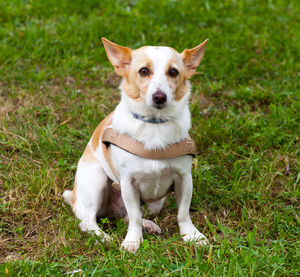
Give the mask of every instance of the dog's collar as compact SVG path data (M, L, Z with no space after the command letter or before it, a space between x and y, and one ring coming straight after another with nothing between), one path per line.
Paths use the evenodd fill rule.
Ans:
M157 124L164 123L168 121L168 120L163 119L159 118L153 118L147 119L145 116L139 115L136 113L132 113L133 117L136 119L141 120L148 123Z

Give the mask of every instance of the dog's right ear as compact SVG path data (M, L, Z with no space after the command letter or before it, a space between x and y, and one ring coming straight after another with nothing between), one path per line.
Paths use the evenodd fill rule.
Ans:
M105 38L102 38L102 42L106 51L107 56L109 60L113 66L115 70L116 74L120 75L124 77L128 76L129 70L130 65L132 57L131 53L132 51L130 48L121 46L114 43L110 41Z

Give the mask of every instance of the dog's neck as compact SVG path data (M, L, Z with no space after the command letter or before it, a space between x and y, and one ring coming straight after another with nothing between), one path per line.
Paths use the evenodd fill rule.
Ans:
M115 110L112 121L112 128L121 133L125 133L134 139L143 143L146 149L159 149L164 148L168 145L178 142L186 138L191 124L190 114L188 104L189 93L180 102L161 110L157 110L147 107L145 103L136 102L131 99L122 91L121 92L122 96L121 101ZM136 114L147 119L155 118L160 120L157 124L136 118L133 114Z
M154 117L148 118L146 116L140 115L134 112L132 114L135 119L138 119L143 121L147 123L155 124L159 124L164 123L168 121L167 119L163 119Z

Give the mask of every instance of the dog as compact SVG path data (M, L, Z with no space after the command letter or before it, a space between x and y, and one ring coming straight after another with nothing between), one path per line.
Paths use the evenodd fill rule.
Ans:
M143 229L151 233L161 233L159 226L153 222L142 218L141 200L145 203L150 213L157 213L162 209L167 194L173 187L175 194L178 211L178 222L181 235L184 241L193 241L199 244L203 245L208 243L206 237L198 231L192 222L189 213L193 185L191 172L192 162L192 156L188 154L166 159L146 158L130 152L114 144L110 144L108 153L102 140L104 131L108 128L117 133L125 136L134 143L138 143L147 152L163 151L167 148L179 144L188 137L188 132L191 126L191 117L188 105L189 97L191 92L189 78L194 74L204 55L207 40L192 49L185 49L181 54L169 47L144 46L135 50L114 43L102 37L103 44L108 58L114 69L116 74L123 77L120 87L121 95L121 100L114 111L98 125L89 142L78 164L73 191L67 190L63 193L64 200L72 206L73 212L80 221L79 225L82 231L94 232L103 241L110 241L110 236L100 229L96 222L96 216L120 216L128 219L128 231L121 247L133 253L137 251L143 239L142 233ZM118 184L120 189L116 188Z

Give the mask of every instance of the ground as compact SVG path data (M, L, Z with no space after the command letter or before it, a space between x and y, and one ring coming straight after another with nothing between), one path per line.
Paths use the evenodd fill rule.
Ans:
M0 255L0 275L19 276L68 274L73 275L154 276L295 276L299 271L300 248L299 241L299 147L300 95L299 80L300 26L299 18L300 6L298 1L143 1L110 1L2 0L0 4ZM102 36L123 45L135 48L145 45L168 45L180 51L194 46L209 38L204 59L192 81L193 89L190 106L193 119L191 134L197 143L198 154L193 167L194 192L191 208L193 222L212 244L203 248L184 243L179 236L176 220L176 204L171 194L161 214L150 218L159 224L163 232L160 236L145 235L145 241L136 255L120 251L120 244L126 233L126 224L120 219L99 219L99 225L114 238L111 245L104 245L95 237L81 232L70 207L63 202L61 195L64 190L72 187L77 163L95 127L119 102L119 81L108 62L100 40Z

